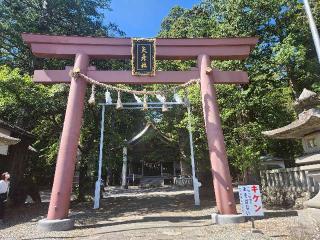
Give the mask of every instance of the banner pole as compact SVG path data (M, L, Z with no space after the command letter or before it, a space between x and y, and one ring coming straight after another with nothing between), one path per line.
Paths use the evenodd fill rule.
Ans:
M105 105L103 105L101 115L102 113L101 119L100 138L99 154L98 167L98 179L95 184L95 192L94 205L94 209L98 209L100 204L100 196L101 184L102 166L103 150L104 134L104 130L105 112Z

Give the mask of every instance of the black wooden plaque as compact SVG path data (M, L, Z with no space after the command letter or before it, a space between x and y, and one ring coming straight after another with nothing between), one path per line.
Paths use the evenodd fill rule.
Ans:
M132 39L132 75L139 76L154 76L155 74L155 51L156 53L155 44L155 39Z

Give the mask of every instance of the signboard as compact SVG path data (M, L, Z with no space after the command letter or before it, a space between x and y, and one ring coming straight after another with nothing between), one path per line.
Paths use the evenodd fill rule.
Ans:
M155 51L156 53L155 45L155 39L132 39L132 75L137 76L154 76L155 74Z
M242 215L247 216L263 216L264 214L263 210L262 209L262 203L261 194L260 190L259 185L242 185L238 186L239 192L240 203L241 207Z

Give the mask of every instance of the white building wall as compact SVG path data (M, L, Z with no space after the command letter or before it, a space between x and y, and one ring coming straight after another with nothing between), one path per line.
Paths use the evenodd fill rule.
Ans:
M10 146L6 145L1 145L0 143L0 155L7 155L8 153L8 147ZM11 132L10 131L6 129L0 128L0 133L10 136Z

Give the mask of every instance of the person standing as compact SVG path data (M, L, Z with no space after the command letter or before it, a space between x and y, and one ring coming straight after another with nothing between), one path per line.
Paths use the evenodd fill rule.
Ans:
M5 203L7 199L8 195L9 187L10 174L8 172L4 172L6 173L1 174L0 179L0 224L2 224L3 223L5 207Z

